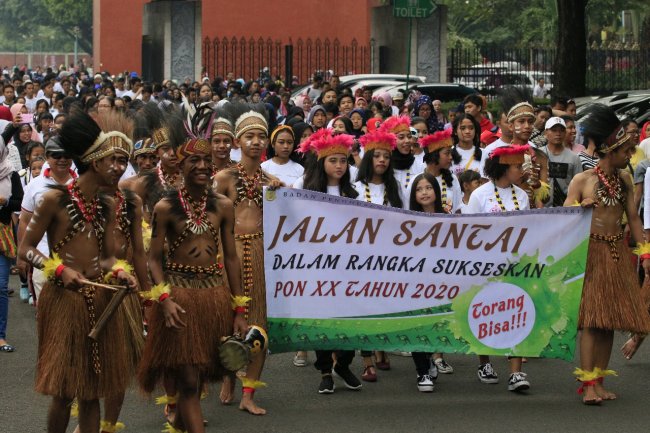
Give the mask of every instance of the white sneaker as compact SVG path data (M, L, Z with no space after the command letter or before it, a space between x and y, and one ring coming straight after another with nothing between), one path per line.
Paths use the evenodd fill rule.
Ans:
M293 359L293 365L297 367L303 367L307 365L307 360L306 356L303 356L301 352L296 353L296 354Z
M417 386L419 391L422 392L433 392L434 388L434 382L432 378L428 375L424 375L422 376L418 376L417 381Z
M488 362L479 366L477 373L478 378L482 383L489 384L495 384L499 382L498 375L493 369L491 363Z
M530 384L527 379L527 374L520 372L515 372L510 375L508 383L508 390L515 392L522 391L526 390L530 388Z
M439 373L442 374L450 374L454 372L454 371L453 367L446 362L443 358L438 358L434 360L435 364Z

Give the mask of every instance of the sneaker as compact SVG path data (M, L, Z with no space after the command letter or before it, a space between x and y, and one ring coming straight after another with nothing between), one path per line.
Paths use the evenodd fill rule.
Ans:
M517 372L511 374L509 378L508 385L508 390L515 392L522 391L526 390L530 388L530 384L527 379L527 375L521 372Z
M35 304L34 297L34 296L30 294L29 296L28 303L31 307L32 306Z
M478 378L482 383L489 384L495 384L499 382L498 375L493 369L491 364L489 362L479 366L477 373Z
M348 389L354 390L358 390L362 388L362 385L359 379L352 373L348 367L342 367L338 364L334 366L334 372L338 376L344 381L345 385Z
M434 360L435 364L439 373L442 374L450 374L454 372L453 367L446 362L443 358L438 358Z
M434 362L430 360L430 365L428 373L428 376L434 381L436 381L438 377L438 373L439 373L437 366Z
M321 383L320 383L318 391L319 394L330 394L334 393L335 387L335 385L331 374L326 374L322 376L322 378Z
M27 286L22 286L21 285L19 295L20 293L20 298L23 303L27 303L29 299L30 294L29 290Z
M307 365L307 361L306 354L305 352L297 352L293 359L293 365L297 367L303 367Z
M417 382L417 386L419 391L422 392L433 392L434 388L434 381L431 377L430 375L426 374L425 375L419 376L418 375Z

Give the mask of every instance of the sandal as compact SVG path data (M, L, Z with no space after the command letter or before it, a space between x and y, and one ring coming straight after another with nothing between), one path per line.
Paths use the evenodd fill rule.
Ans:
M363 381L370 382L375 382L377 381L377 377L376 372L373 371L375 367L371 366L366 366L363 371L363 373L361 377Z
M14 347L9 344L5 344L1 346L0 347L0 352L4 352L8 353L13 352L15 351L15 347Z

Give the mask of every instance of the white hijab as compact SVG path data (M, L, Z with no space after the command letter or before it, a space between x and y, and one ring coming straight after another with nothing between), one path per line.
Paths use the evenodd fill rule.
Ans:
M3 197L7 199L11 196L12 191L11 178L12 172L14 171L13 167L8 158L9 152L3 138L0 135L0 197Z

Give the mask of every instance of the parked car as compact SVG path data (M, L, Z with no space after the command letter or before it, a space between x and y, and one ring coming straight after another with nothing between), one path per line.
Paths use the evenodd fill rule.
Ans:
M476 89L456 83L425 83L421 84L417 84L409 85L409 91L416 90L423 94L428 96L433 100L439 100L443 102L456 101L462 101L467 95L477 93ZM398 85L394 85L391 87L383 87L375 90L373 97L387 91L393 96L401 90L405 89L405 83L401 83Z
M356 83L365 82L369 85L375 86L374 88L398 82L405 82L407 77L406 75L402 74L355 74L338 77L340 78L340 88L343 89L354 87L353 93L359 87ZM312 84L306 84L296 88L292 92L291 99L295 102L294 98L299 95L305 93ZM409 75L409 82L414 83L424 83L427 77L413 75Z
M544 87L548 93L552 90L552 82L553 74L549 72L529 71L524 71L514 72L508 71L503 73L499 73L489 76L478 85L478 88L481 93L488 95L495 95L499 89L506 87L521 87L526 88L532 91L540 78L545 78L545 83Z

